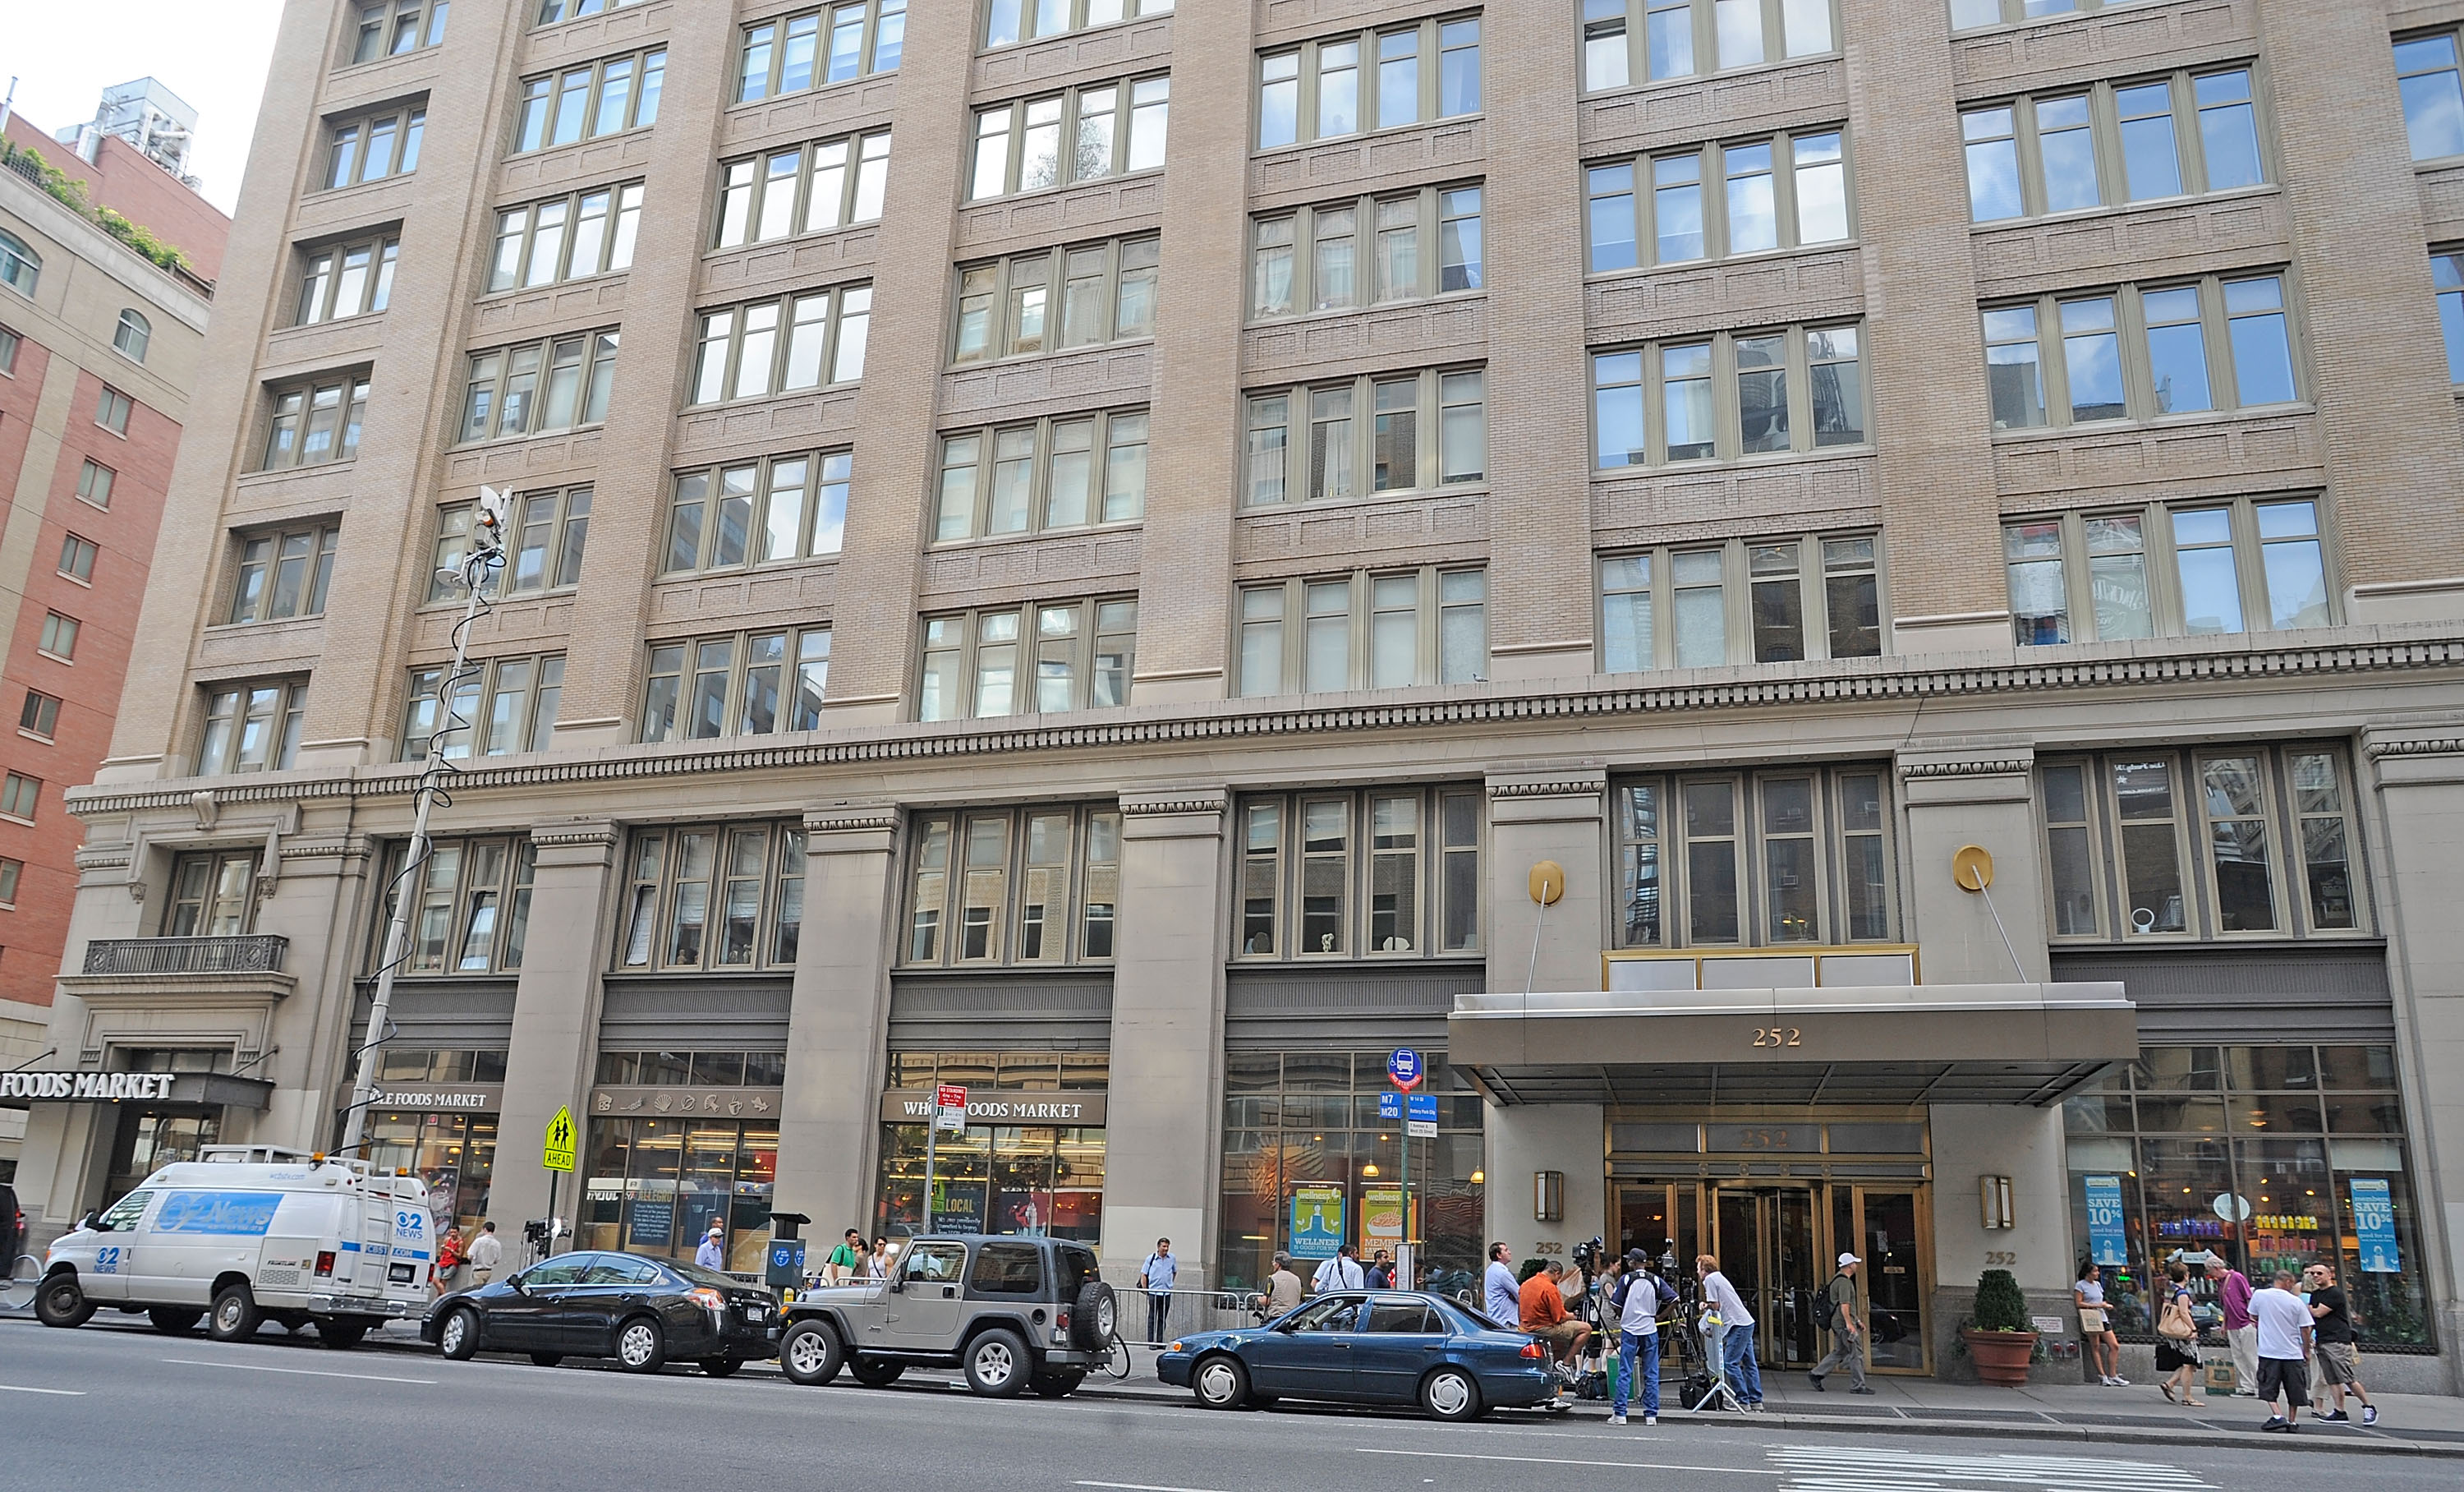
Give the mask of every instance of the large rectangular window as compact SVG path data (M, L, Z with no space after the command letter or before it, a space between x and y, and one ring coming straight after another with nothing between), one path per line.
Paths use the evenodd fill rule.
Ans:
M679 472L674 476L664 570L673 573L837 556L843 544L852 457L847 452L814 452Z
M2333 745L2229 746L2188 751L2149 750L2042 763L2038 769L2054 937L2095 941L2228 938L2247 934L2276 938L2365 934L2370 931L2359 849L2358 807L2346 754Z
M222 620L227 624L243 624L323 613L339 542L339 525L330 523L288 530L242 536L231 599Z
M764 396L850 382L862 378L873 288L863 283L824 289L702 313L690 404L700 405Z
M418 164L427 112L424 106L411 106L343 119L328 124L326 167L318 186L324 189L335 189L412 172Z
M1600 669L1609 672L1880 656L1883 635L1877 535L1852 534L1774 538L1672 546L1601 556L1599 562Z
M605 13L642 2L642 0L539 0L536 24L543 27L566 20Z
M1617 835L1616 941L1618 947L1828 946L1892 940L1896 925L1895 856L1888 842L1894 816L1887 770L1877 766L1615 778L1610 791Z
M399 761L425 761L439 735L444 738L440 755L448 759L503 755L547 749L556 721L566 662L563 655L473 660L456 676L441 665L415 669L409 673Z
M1236 806L1240 896L1234 931L1236 958L1247 959L1415 957L1475 952L1482 946L1481 859L1483 811L1478 789L1405 789L1245 796Z
M522 79L518 86L518 103L512 152L519 154L653 125L663 89L666 50L663 45L645 52L621 55Z
M493 572L495 594L533 592L574 587L581 579L594 489L582 486L520 494L505 543L502 568ZM457 579L470 550L476 505L467 502L442 507L432 559L429 602L461 598L465 594Z
M1581 0L1580 19L1585 90L1600 91L1830 54L1837 50L1832 0Z
M1807 452L1866 443L1867 434L1859 323L1720 333L1593 353L1595 461L1599 469L1733 459L1768 453Z
M360 5L346 66L355 66L390 56L401 56L441 44L445 34L451 0L377 0Z
M1487 597L1485 569L1431 568L1384 573L1363 571L1243 587L1238 597L1238 693L1243 698L1478 681L1488 674Z
M208 776L290 768L298 744L308 682L304 678L208 685L198 756L197 775Z
M353 372L269 386L268 428L260 468L268 470L355 458L363 425L370 384L366 375Z
M1082 86L1058 95L1009 101L975 111L967 196L979 201L1159 168L1164 165L1169 115L1170 78L1154 77Z
M885 129L795 145L721 164L713 246L722 249L839 229L880 219L884 206L892 134Z
M1133 19L1172 13L1175 0L987 0L982 45L989 50Z
M590 189L498 212L487 288L491 292L535 287L623 270L631 264L643 204L644 185L637 182Z
M1428 188L1403 194L1352 199L1254 218L1252 225L1250 315L1255 320L1357 308L1477 290L1484 286L1481 185Z
M527 838L517 837L441 838L431 841L428 857L405 873L406 842L388 843L384 854L383 906L371 931L370 967L383 961L390 921L407 883L412 904L399 969L406 975L506 972L521 968L535 873L535 848Z
M2464 153L2464 81L2459 80L2457 33L2453 29L2395 41L2394 60L2401 104L2407 124L2411 156L2414 161L2439 160Z
M2147 0L1949 0L1951 27L1954 33L2007 23L2059 18L2075 14L2147 3Z
M1798 130L1770 138L1593 163L1586 167L1588 269L1602 273L1843 242L1852 236L1848 162L1840 128Z
M1981 223L2258 186L2269 180L2250 67L2212 72L2186 72L2019 99L1963 110L1962 126L1972 219Z
M926 722L1054 713L1128 704L1133 677L1138 602L1133 597L1030 603L923 617L916 719Z
M640 739L646 743L702 740L818 729L827 680L832 633L826 625L754 631L650 645Z
M558 337L548 341L470 353L456 443L544 434L604 421L612 387L619 334L613 329Z
M1267 149L1477 113L1482 109L1481 19L1475 14L1332 36L1259 56L1259 147Z
M636 829L626 849L626 891L614 965L621 970L793 969L798 954L804 905L805 853L803 829L797 822L739 823Z
M2114 512L2047 516L2005 523L2006 574L2016 641L2022 646L2328 626L2335 620L2335 601L2317 498L2239 499L2146 505Z
M1435 490L1486 479L1485 373L1480 368L1369 375L1336 384L1252 391L1248 396L1243 506L1256 507Z
M2206 277L2181 284L2132 284L2082 293L2065 293L1982 310L1991 417L1996 432L2112 420L2142 420L2290 403L2301 397L2284 276L2275 271Z
M943 434L934 539L944 542L979 537L1002 537L1092 524L1133 522L1143 517L1148 469L1149 415L1142 409L1052 417L1034 423Z
M848 0L843 3L763 21L745 28L738 57L735 101L741 103L833 85L866 76L895 71L901 61L909 0Z
M385 234L367 239L317 246L300 251L301 286L294 309L293 323L303 325L382 312L387 308L398 258L399 236Z
M1047 965L1111 961L1117 949L1121 814L1107 805L1058 805L1011 810L919 813L913 817L907 842L907 922L899 961L908 966Z
M1054 353L1115 342L1151 338L1155 333L1160 237L1150 235L1044 251L959 268L956 321L949 356L955 366Z

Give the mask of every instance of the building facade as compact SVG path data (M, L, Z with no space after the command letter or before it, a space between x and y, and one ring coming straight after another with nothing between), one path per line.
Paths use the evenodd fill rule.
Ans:
M0 166L0 696L14 724L0 755L0 1069L44 1058L55 976L68 941L82 828L63 794L91 781L107 753L181 432L203 347L210 284L190 268L164 266L107 231L95 209L106 209L217 261L227 220L169 175L119 142L105 166L83 162L18 117L5 122L6 164ZM0 1178L17 1162L25 1114L0 1108ZM47 189L53 172L73 186L74 204Z
M585 1118L579 1243L673 1253L717 1218L747 1264L773 1206L868 1230L1037 1228L1090 1238L1123 1279L1167 1235L1203 1285L1254 1283L1270 1256L1413 1237L1438 1283L1461 1285L1491 1239L1561 1257L1584 1240L1721 1258L1756 1302L1774 1366L1818 1352L1807 1304L1837 1251L1870 1259L1879 1369L1962 1373L1955 1328L1981 1270L2010 1267L2072 1348L2068 1282L2092 1259L2143 1343L2148 1277L2176 1254L2340 1264L2362 1300L2377 1385L2455 1387L2464 1120L2439 1076L2464 1047L2464 946L2440 906L2464 828L2464 527L2453 517L2464 336L2463 5L2266 0L1614 0L618 4L291 4L235 230L197 439L183 448L165 535L199 564L152 585L111 761L73 804L88 830L53 1037L76 1067L185 1072L177 1103L34 1101L23 1194L55 1230L186 1137L333 1144L395 899L410 907L370 1129L377 1155L433 1172L464 1220L545 1214L535 1139L561 1106ZM505 562L449 677L480 484L515 495ZM1380 1105L1394 1049L1426 1058L1437 1133L1410 1142ZM275 606L253 555L314 555L322 605ZM400 868L422 774L448 782L433 856ZM976 1115L922 1169L931 1091L954 1082Z

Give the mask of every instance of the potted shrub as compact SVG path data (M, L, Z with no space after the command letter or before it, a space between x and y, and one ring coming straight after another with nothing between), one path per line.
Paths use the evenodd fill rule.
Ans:
M2023 1295L2010 1270L1986 1270L1980 1277L1969 1320L1959 1333L1984 1383L2024 1387L2037 1341Z

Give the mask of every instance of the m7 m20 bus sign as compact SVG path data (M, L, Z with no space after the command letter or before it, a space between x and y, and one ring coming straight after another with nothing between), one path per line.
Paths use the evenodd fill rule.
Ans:
M177 1073L10 1072L0 1074L0 1099L84 1101L168 1100Z

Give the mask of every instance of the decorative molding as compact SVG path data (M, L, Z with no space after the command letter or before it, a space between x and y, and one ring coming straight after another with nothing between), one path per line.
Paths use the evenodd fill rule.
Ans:
M2033 769L2033 759L1980 760L1902 762L1899 766L1899 773L1904 780L2016 775L2025 775Z
M803 815L803 826L809 835L894 832L901 824L901 811L894 805L869 804L809 810Z
M1512 781L1492 783L1487 786L1487 794L1493 800L1552 798L1559 797L1599 797L1607 791L1604 777L1534 781Z
M2369 759L2376 760L2390 757L2430 757L2464 755L2464 738L2443 737L2415 739L2371 740L2365 743L2365 749Z
M545 847L613 845L617 837L617 829L611 822L595 820L556 826L532 828L529 836L535 846Z
M188 804L195 813L199 830L203 832L209 832L214 829L219 813L219 804L214 790L199 790L188 794Z
M1125 794L1119 801L1120 812L1129 816L1156 816L1185 814L1221 814L1228 807L1228 793L1198 790L1194 795L1178 797L1137 797Z

